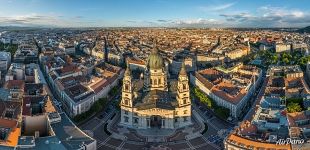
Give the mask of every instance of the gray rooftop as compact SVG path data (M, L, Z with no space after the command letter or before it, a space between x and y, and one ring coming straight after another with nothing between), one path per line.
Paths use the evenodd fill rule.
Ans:
M15 150L15 147L11 147L0 145L0 150Z
M157 90L153 90L146 93L144 93L143 97L141 102L136 103L136 107L141 110L155 108L169 109L174 110L177 105L177 103L176 99L172 97L169 93L170 92Z
M62 113L61 115L60 113L61 118L61 122L55 123L51 125L56 136L61 142L63 146L67 149L78 149L83 144L89 144L93 142L95 142L95 140L88 136L84 133L77 127L74 124L66 115L67 114Z
M33 137L33 139L35 146L33 147L25 148L21 148L19 147L15 149L19 150L20 149L25 150L29 149L30 150L67 150L59 139L55 136L50 136L48 137L42 137L35 139ZM20 141L24 141L19 139L19 145L23 144L27 144L28 143L21 142L20 144Z

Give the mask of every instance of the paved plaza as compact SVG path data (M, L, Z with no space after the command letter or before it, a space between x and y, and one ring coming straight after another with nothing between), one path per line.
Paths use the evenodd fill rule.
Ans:
M233 128L227 124L223 123L223 121L213 116L213 117L208 116L205 112L198 109L194 109L192 117L192 125L183 128L172 130L174 129L161 129L157 127L145 130L146 129L133 129L129 128L119 125L120 120L120 116L118 111L114 110L109 113L103 118L99 119L98 117L95 117L85 124L81 125L80 127L83 131L97 140L97 148L103 150L116 149L135 150L139 149L144 150L155 150L159 149L168 150L190 150L188 149L206 150L204 149L213 150L211 149L217 150L222 149L222 136L227 134L227 128ZM208 129L203 135L201 134L205 128L206 124Z

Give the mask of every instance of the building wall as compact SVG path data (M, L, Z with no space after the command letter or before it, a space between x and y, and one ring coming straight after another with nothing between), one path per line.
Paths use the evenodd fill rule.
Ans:
M35 132L39 130L40 136L46 136L48 133L48 123L47 116L45 115L40 115L36 116L23 116L24 128L24 134L27 135L35 136Z
M150 109L144 110L137 110L137 108L124 107L123 105L121 108L121 124L128 127L144 129L151 128L148 124L148 120L150 121L151 117L154 116L160 116L162 120L162 124L161 128L173 129L183 127L191 124L191 107L189 104L188 106L179 108L177 108L174 110L168 110L157 108ZM135 118L137 118L139 123L135 123ZM128 122L125 121L125 117L128 117ZM184 110L188 111L186 112L188 113L184 114ZM186 117L186 121L185 122L184 117ZM175 122L175 119L177 119L177 122Z
M173 74L176 74L176 76L179 72L181 68L182 64L182 62L180 61L170 60L169 64L170 63L169 71ZM185 62L186 70L187 72L191 72L196 71L197 67L196 69L196 60L193 58L187 58L186 60L185 58L184 64Z
M237 146L228 142L224 141L224 144L225 150L245 150L243 147Z
M190 82L191 84L196 86L202 91L205 93L217 103L217 105L222 106L226 108L230 109L230 115L233 117L237 118L239 114L240 114L242 109L245 105L248 100L254 94L254 90L255 90L254 86L250 84L248 87L248 91L247 93L238 104L234 104L227 101L217 96L211 92L208 88L204 86L204 84L199 81L194 75L190 74ZM260 73L255 85L257 86L260 81L261 81L262 75L262 71L260 71Z
M144 71L146 68L146 66L141 64L139 64L129 63L129 66L130 70L137 70Z
M69 111L71 117L73 117L79 114L81 114L89 110L92 105L93 104L95 100L95 96L94 95L90 96L89 96L86 98L82 100L78 103L75 103L74 100L71 99L68 95L63 92L64 102L65 100L68 105L69 103L69 109L70 113Z
M309 80L310 78L310 62L308 62L306 68L306 74L308 78ZM308 84L309 84L309 83L308 82Z
M86 145L86 149L89 150L96 150L97 148L97 143L95 139L93 142ZM82 150L84 150L83 147Z
M65 48L65 53L68 54L75 54L75 47L71 47L69 48Z
M230 58L231 59L236 59L241 57L247 54L247 50L238 49L236 50L231 51L227 53L226 52L226 56Z
M291 44L276 44L275 49L276 47L276 52L280 52L278 53L283 52L290 52L291 50Z
M211 56L201 55L197 55L197 66L201 66L202 64L202 66L208 64L206 63L215 64L219 64L223 62L221 61L223 61L225 57L223 56Z

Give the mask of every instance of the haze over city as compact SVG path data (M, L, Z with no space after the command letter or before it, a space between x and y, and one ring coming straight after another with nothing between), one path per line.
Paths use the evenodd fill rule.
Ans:
M45 0L0 0L0 26L62 27L303 27L310 23L309 1L305 0L292 1L290 0L262 0L258 1L238 0L196 0L192 1L186 0L152 0L148 1L142 0L104 0L106 1L95 0L88 2L81 0L55 0L51 1Z

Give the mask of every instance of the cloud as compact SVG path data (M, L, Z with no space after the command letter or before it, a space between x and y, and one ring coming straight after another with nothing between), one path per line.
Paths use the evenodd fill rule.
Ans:
M231 3L228 3L219 5L209 6L202 6L198 7L200 10L205 11L219 11L227 9L235 5L235 2Z
M126 21L129 23L137 23L139 21L131 20Z
M90 20L82 20L83 18L83 16L77 16L73 17L74 19L65 17L61 15L39 15L35 13L31 13L33 14L22 15L10 16L0 16L0 24L3 26L9 25L18 26L39 26L58 27L67 27L74 26L72 27L83 26L89 26L93 24L95 24L95 22Z
M199 18L197 19L182 20L178 20L174 22L177 24L213 24L217 22L215 19L205 19Z
M300 27L308 25L310 22L310 14L309 12L305 12L295 9L291 9L284 7L261 6L255 11L258 13L253 14L246 12L235 13L225 14L220 14L221 17L224 17L228 24L233 24L237 26L260 27ZM256 15L259 14L261 15Z
M248 13L244 12L236 14L220 14L220 16L224 17L229 21L241 21L239 22L247 21L253 18L255 18L255 17Z
M84 18L84 16L76 16L73 18L80 19Z
M161 19L157 20L157 22L166 23L172 21L170 20Z
M166 25L172 26L183 27L207 27L222 26L222 24L223 22L219 20L213 19L206 19L202 18L199 18L195 19L181 19L168 21L170 22Z
M211 27L215 25L220 25L221 23L220 21L213 19L208 19L198 18L196 19L159 19L154 21L150 20L127 20L126 22L130 24L129 26L154 26L165 27L163 26L170 27Z

